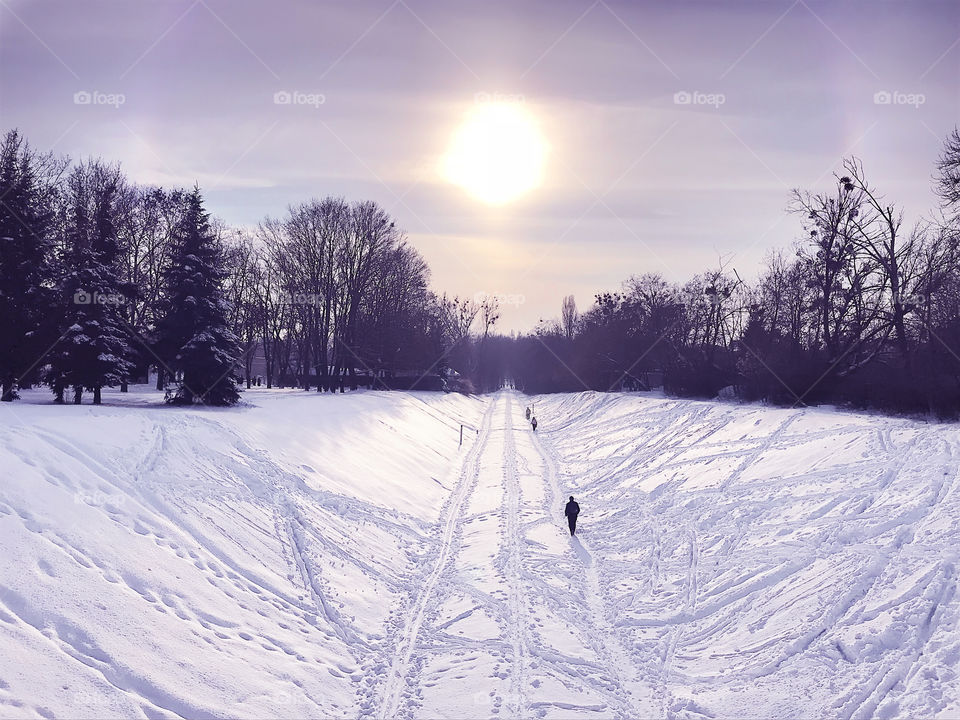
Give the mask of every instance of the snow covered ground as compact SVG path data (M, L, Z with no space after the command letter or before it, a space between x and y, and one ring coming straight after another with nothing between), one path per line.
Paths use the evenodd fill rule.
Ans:
M107 394L105 406L53 407L46 393L26 393L25 402L0 409L0 717L570 717L960 717L957 549L960 545L960 428L822 410L781 410L630 395L586 394L536 397L537 435L522 417L532 399L510 391L480 398L425 393L367 392L337 396L253 390L244 398L255 407L194 411L157 406L154 393ZM567 535L561 507L573 493L583 509L576 539Z

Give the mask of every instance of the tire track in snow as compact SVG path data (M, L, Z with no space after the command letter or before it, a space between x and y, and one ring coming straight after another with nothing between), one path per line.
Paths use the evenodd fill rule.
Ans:
M430 572L421 581L412 612L402 630L383 687L380 704L376 714L382 720L396 717L398 713L404 682L429 603L452 555L453 542L463 523L462 509L476 486L480 469L479 461L490 435L491 423L497 400L493 399L485 412L479 435L465 457L459 480L443 517L443 528L436 560Z

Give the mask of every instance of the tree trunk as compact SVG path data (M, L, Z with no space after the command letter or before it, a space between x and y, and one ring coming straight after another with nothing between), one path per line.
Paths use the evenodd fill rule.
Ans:
M302 383L302 387L305 391L310 389L310 379L309 375L310 361L310 352L309 343L305 343L304 354L301 365L303 374Z
M255 359L257 348L257 344L255 340L250 343L247 351L244 356L245 361L244 366L246 388L250 390L252 383L252 367Z
M4 378L2 385L2 395L0 395L0 401L9 402L13 401L14 397L14 382L12 377L9 376Z
M165 384L165 376L164 369L161 365L157 365L157 374L156 389L159 391L164 390Z
M94 387L93 393L93 405L101 405L101 386L98 385Z
M318 355L317 364L320 371L318 379L318 390L330 390L329 371L328 344L329 334L329 299L327 299L321 323L321 339L318 345Z
M82 397L82 386L76 385L78 386L74 386L74 398L73 403L80 406Z
M909 340L906 330L903 311L899 309L895 311L895 330L897 338L897 343L905 364L908 369L911 367L911 356Z

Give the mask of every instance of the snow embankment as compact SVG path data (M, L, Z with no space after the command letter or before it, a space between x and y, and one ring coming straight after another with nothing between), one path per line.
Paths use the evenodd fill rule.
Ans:
M117 717L285 717L353 715L371 702L379 658L389 655L393 647L379 647L410 589L411 576L451 488L449 474L458 470L460 421L478 426L484 401L449 395L370 392L343 396L255 392L244 396L259 407L188 411L160 406L130 407L157 396L107 394L105 407L49 406L47 394L26 393L26 402L0 407L0 716ZM476 435L467 429L465 445Z
M340 396L254 391L244 397L255 406L221 411L158 407L155 394L108 394L105 407L55 407L44 393L28 393L24 403L0 408L0 717L482 717L607 718L804 717L960 717L957 553L960 546L959 427L811 409L779 409L596 393L536 397L537 433L523 419L531 399L510 391L479 399L429 394L368 392ZM582 507L576 538L569 537L561 510L570 493ZM469 426L459 447L460 422Z
M559 470L559 479L580 501L582 542L596 561L606 608L641 675L649 679L660 698L662 717L960 717L957 554L960 549L960 429L954 426L811 409L781 409L586 393L537 398L540 433Z

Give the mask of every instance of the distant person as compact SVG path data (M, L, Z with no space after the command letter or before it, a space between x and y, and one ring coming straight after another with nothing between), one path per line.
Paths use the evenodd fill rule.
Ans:
M565 515L567 518L571 536L575 534L577 519L580 509L579 504L575 501L573 496L570 496L569 500L565 507Z
M525 416L528 421L530 420L531 412L530 408L528 407L527 407L525 412Z
M535 433L536 431L538 423L536 417L533 417L531 421L532 428Z

